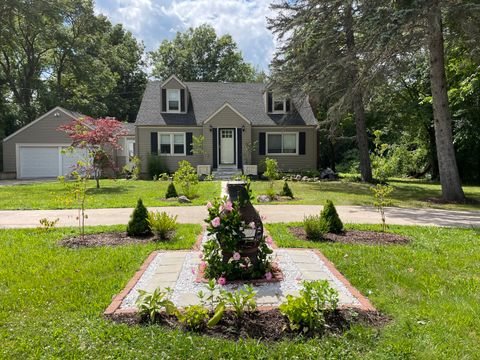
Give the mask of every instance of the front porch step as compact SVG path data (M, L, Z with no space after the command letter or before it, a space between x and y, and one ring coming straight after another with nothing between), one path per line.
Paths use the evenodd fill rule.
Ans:
M229 180L237 176L241 176L242 174L241 170L236 168L218 168L211 173L214 175L215 180Z

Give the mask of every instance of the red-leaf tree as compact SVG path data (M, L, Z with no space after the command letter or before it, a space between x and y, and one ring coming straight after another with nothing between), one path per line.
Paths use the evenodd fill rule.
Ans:
M121 122L115 119L109 118L104 118L96 119L89 117L77 118L70 123L60 126L57 130L65 132L72 140L72 148L84 149L87 157L83 163L86 165L84 170L95 179L97 188L100 188L99 179L103 170L108 167L116 169L113 159L113 155L112 150L122 148L119 142L120 137L127 135L127 131L123 127Z

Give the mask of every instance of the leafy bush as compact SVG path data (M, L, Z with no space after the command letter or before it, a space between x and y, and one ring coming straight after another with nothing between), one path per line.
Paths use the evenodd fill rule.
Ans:
M228 306L228 305L233 307L236 318L242 318L245 311L254 311L257 306L255 299L256 292L251 285L245 285L244 289L238 289L232 293L223 289L221 292L222 299L221 302Z
M199 330L205 326L207 321L209 317L208 310L200 305L193 305L185 308L183 313L178 312L177 315L178 320L182 323L188 328L194 330Z
M154 155L149 155L147 159L147 169L149 176L150 179L157 178L162 174L164 173L168 173L169 172L168 168L165 163L164 159L160 156Z
M199 181L196 171L192 165L186 160L179 161L179 166L178 170L174 174L174 182L180 185L182 190L182 194L191 199L197 195L197 191L196 186Z
M147 235L151 233L150 227L148 223L148 212L141 199L139 197L136 207L131 215L130 220L127 226L127 234L130 236L142 236Z
M323 329L325 325L325 313L336 309L338 302L338 295L337 291L329 286L328 281L324 280L320 280L311 282L303 281L303 288L300 292L300 296L296 297L287 294L287 301L283 303L279 306L279 310L288 318L290 330L295 331L300 330L305 333L317 331Z
M273 182L274 180L278 179L280 175L278 167L278 163L276 159L268 158L268 157L264 159L265 163L265 170L263 174L263 175L267 177L269 181Z
M169 233L173 231L177 228L177 220L176 222L178 216L171 216L164 212L158 213L160 212L149 212L147 220L151 230L160 240L167 240Z
M308 216L304 217L303 225L307 238L311 240L318 240L322 239L324 234L328 232L328 228L320 216L316 215Z
M165 309L165 312L170 315L175 314L177 310L173 303L169 298L171 295L173 290L169 288L162 290L158 288L153 291L153 293L149 293L143 290L139 290L139 296L136 303L139 313L143 317L147 317L150 322L154 322L157 316L161 313L162 309Z
M290 197L292 200L294 197L293 193L289 186L287 181L285 181L283 187L281 194L283 196Z
M174 198L178 197L178 195L175 186L173 182L169 182L171 183L168 185L167 191L165 195L165 196L168 200L170 198Z
M382 231L386 231L387 226L386 223L385 210L383 209L391 204L391 194L394 190L393 186L382 184L378 184L370 189L373 192L375 201L374 200L374 205L377 209L381 215L382 227Z
M327 229L327 232L338 233L342 232L343 228L343 223L339 217L335 207L332 201L327 200L323 209L320 216L321 220L325 225Z
M40 226L36 229L47 232L54 229L58 222L59 222L59 218L53 219L55 220L50 220L47 218L43 218L39 220Z

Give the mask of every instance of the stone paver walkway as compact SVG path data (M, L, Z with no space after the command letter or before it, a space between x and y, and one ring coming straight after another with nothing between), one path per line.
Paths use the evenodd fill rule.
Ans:
M458 227L480 227L480 211L458 211L423 208L414 209L390 207L386 209L387 224ZM51 220L59 218L58 226L76 226L78 212L73 210L0 210L0 228L27 228L38 227L40 219L47 218ZM266 218L266 222L283 222L302 221L304 217L308 215L319 214L323 206L311 205L255 205L256 209ZM104 225L127 224L133 208L117 208L115 209L87 209L86 226ZM380 217L375 208L367 206L337 206L337 210L342 220L346 223L353 223L376 224L380 223ZM183 207L153 207L148 210L165 211L172 215L178 215L179 223L196 223L203 224L207 214L206 208L202 206L187 206Z
M326 280L339 293L339 307L358 307L366 309L373 309L370 303L355 289L348 282L320 252L308 249L276 249L273 255L282 270L284 278L280 281L253 285L257 293L255 298L258 306L276 306L285 301L287 295L297 296L304 280ZM148 260L141 274L135 277L135 281L123 291L121 296L114 301L118 304L117 310L124 311L131 311L135 309L135 303L138 297L138 290L143 290L151 292L157 288L164 288L169 287L173 290L172 299L176 306L183 307L200 303L197 293L201 290L206 291L205 284L196 282L196 275L194 270L198 267L200 260L199 251L160 251ZM222 288L229 291L237 289L241 284L228 284Z

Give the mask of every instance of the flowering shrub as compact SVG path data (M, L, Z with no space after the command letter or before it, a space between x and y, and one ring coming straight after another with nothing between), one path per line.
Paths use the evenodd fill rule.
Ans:
M206 221L208 225L207 229L208 233L212 238L203 246L203 261L200 265L200 270L207 279L216 279L219 285L225 285L228 280L245 279L255 279L264 278L271 279L272 276L269 255L273 252L262 235L260 241L253 239L246 239L244 231L249 228L255 230L255 223L245 224L242 220L239 211L239 205L237 202L233 203L224 199L217 199L207 205L209 215ZM268 239L270 244L272 239ZM253 250L258 247L257 251Z

